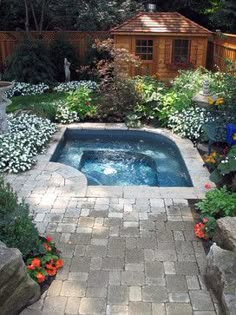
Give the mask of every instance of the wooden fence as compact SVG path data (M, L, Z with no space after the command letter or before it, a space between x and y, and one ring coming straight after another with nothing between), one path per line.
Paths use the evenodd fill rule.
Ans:
M227 60L232 61L230 62L234 63L234 67L236 70L236 35L223 33L216 33L214 36L213 40L209 42L208 53L208 68L210 69L214 69L217 67L222 71L227 71ZM234 72L234 75L236 75L236 72Z
M213 70L216 64L222 71L226 70L226 59L230 60L235 63L235 69L236 67L236 35L230 34L220 33L222 34L216 33L213 37L211 41L209 42L207 58L207 68ZM41 33L37 32L31 32L31 36L34 38L42 38L47 44L49 43L58 36L61 35L72 44L75 48L78 59L83 62L86 56L86 53L91 46L95 39L104 39L109 37L109 32L91 32L69 31L65 31L61 32L57 31L46 31ZM7 57L12 54L16 46L25 36L25 32L12 32L2 31L0 34L0 73L1 71L1 65L3 65Z
M109 32L90 32L68 31L61 32L55 31L46 31L41 33L37 32L30 32L32 38L42 38L47 44L49 43L58 36L62 36L71 43L74 47L76 51L77 56L81 62L85 60L86 53L91 46L95 39L104 39L109 37ZM0 34L0 65L4 63L7 57L11 55L15 48L18 43L25 38L25 32L12 32L2 31Z

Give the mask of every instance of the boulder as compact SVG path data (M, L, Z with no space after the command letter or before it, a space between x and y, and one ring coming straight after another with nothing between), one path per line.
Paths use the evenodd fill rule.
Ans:
M30 278L28 274L20 251L16 249L7 247L1 241L0 246L0 315L13 315L18 314L24 307L33 303L40 298L40 288L38 284Z
M221 248L236 252L236 217L225 217L217 220L217 225L214 236L214 240Z
M222 306L225 315L236 315L236 253L222 249L213 243L207 257L207 262L206 279L209 286L211 287Z

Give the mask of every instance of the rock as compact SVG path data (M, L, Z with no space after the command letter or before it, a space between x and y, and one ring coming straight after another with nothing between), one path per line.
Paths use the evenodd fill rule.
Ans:
M225 218L218 219L217 222L217 226L215 231L214 240L217 244L219 246L224 249L225 249L236 252L236 217L223 217Z
M236 253L222 249L215 244L213 244L208 254L207 258L207 262L206 279L209 286L211 287L222 306L225 315L236 315Z
M40 288L38 284L30 278L28 274L20 251L16 249L7 247L1 241L0 246L0 315L13 315L18 314L24 307L33 303L40 298Z

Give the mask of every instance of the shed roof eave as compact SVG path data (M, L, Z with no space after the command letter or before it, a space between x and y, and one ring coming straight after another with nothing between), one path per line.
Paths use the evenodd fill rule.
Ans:
M112 34L110 35L120 35L137 36L161 36L169 36L171 37L176 36L199 37L206 37L208 38L212 36L214 34L212 33L190 33L178 32L174 33L166 32L167 33L161 32L126 32L118 31L114 31L110 33Z

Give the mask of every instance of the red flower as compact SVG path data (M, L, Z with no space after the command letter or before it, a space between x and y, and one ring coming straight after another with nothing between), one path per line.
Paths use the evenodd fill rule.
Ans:
M52 264L45 264L45 267L50 270L55 268L56 267L52 266Z
M202 218L203 223L207 223L208 221L208 219L204 217L203 220Z
M39 268L41 264L41 262L39 258L34 258L31 263L34 267Z
M62 260L60 259L58 259L55 264L56 268L58 269L62 267L63 267L64 264Z
M205 227L205 225L204 224L200 222L200 223L195 224L194 228L194 232L197 237L201 238L205 238L206 236L204 231Z
M46 269L47 274L50 276L54 276L57 272L57 271L56 267L50 266L50 269Z
M45 276L41 273L37 273L36 276L38 283L41 283L45 281Z
M46 251L51 251L52 249L47 243L43 243L43 245Z
M52 237L48 236L46 236L46 238L47 242L51 242L52 241Z
M27 268L29 270L34 270L35 268L35 266L31 264L32 265L28 265Z
M208 183L206 183L204 187L207 189L210 189L211 187L212 186Z

